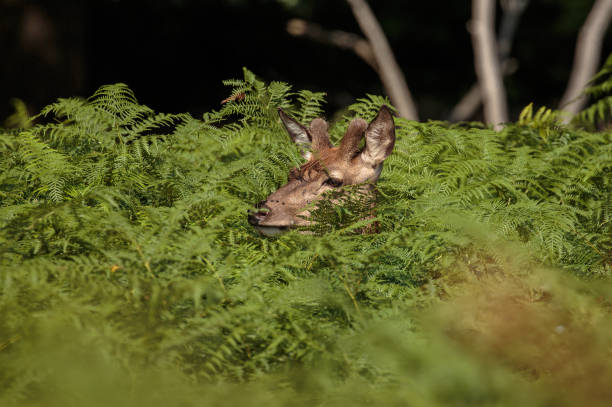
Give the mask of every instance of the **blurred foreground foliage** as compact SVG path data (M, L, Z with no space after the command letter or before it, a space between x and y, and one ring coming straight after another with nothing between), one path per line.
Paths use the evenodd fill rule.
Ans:
M0 406L223 405L312 405L517 406L607 405L612 396L611 321L612 287L612 134L588 131L561 125L551 113L525 111L520 121L497 133L478 124L416 123L397 118L397 143L378 183L378 234L362 235L354 231L364 224L348 205L318 215L331 226L327 232L307 235L292 231L272 240L259 235L246 223L246 211L285 181L290 168L299 165L299 155L281 127L275 110L282 106L305 124L320 114L324 95L307 91L294 92L288 84L273 82L266 85L245 69L245 78L225 82L234 89L226 105L197 119L185 114L159 114L140 104L123 83L102 87L88 100L62 99L44 109L35 123L17 113L10 119L22 128L0 131ZM357 102L331 128L332 139L338 141L354 114L370 120L385 99L370 96Z

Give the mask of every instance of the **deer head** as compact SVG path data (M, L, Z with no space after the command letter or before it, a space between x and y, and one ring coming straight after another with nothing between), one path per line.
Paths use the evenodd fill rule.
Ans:
M251 212L248 218L249 222L265 235L273 235L294 226L306 226L310 224L309 217L312 204L321 199L326 192L349 185L362 185L362 190L371 191L382 170L383 161L390 155L395 143L395 127L390 109L386 106L382 106L377 115L369 124L364 120L359 118L353 119L338 146L333 146L330 141L327 122L319 118L313 120L308 129L279 109L280 118L291 138L298 146L307 162L301 166L290 171L288 182L257 205L255 211ZM361 150L360 143L365 135L365 145Z

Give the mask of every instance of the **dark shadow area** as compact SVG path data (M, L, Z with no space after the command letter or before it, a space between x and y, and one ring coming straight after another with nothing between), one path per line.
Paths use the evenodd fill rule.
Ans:
M0 68L0 118L11 113L10 98L16 97L25 101L32 112L60 97L89 95L102 84L125 82L134 90L140 101L159 111L174 112L188 111L195 115L210 109L216 109L229 92L220 81L241 76L244 65L267 81L287 81L297 88L328 92L328 115L368 93L383 94L378 75L352 52L290 36L285 29L288 20L296 17L315 22L326 28L361 33L345 1L208 0L204 2L187 0L127 1L96 0L87 2L68 0L49 2L29 0L2 0L0 4L0 52L3 62ZM382 0L371 4L387 35L417 103L422 120L446 118L454 105L475 81L471 43L466 27L470 12L470 2L402 2ZM520 24L512 55L519 67L506 81L512 120L529 101L555 107L565 88L572 62L576 34L593 2L543 0L531 3ZM612 48L612 39L608 33L604 57Z

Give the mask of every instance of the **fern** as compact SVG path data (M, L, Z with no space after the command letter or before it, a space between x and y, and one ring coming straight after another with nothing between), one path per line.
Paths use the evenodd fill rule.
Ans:
M489 341L481 318L461 329L456 327L468 315L481 316L494 309L505 325L530 320L506 312L516 304L552 309L545 319L516 331L537 333L548 342L558 324L572 331L550 346L568 357L581 354L569 364L581 371L597 371L607 385L611 368L600 356L607 352L610 298L604 284L612 274L612 145L609 133L586 131L558 124L554 112L527 110L518 124L510 124L499 134L479 126L411 122L396 117L397 142L377 185L376 205L356 187L348 200L344 194L322 202L314 213L317 223L309 235L294 230L271 240L261 236L246 222L246 211L286 181L289 170L301 162L277 117L278 106L291 112L305 125L322 111L324 94L294 90L281 82L266 84L245 68L243 79L226 81L234 98L201 118L157 113L139 103L129 88L121 84L105 86L88 99L61 99L44 109L30 129L0 130L0 397L0 405L70 404L81 397L99 404L267 404L343 405L348 402L390 405L411 402L424 405L557 405L586 404L579 387L557 385L553 393L534 374L555 384L567 381L565 362L555 365ZM460 295L456 291L476 275L477 285L498 279L503 283L467 293L468 298L448 305L460 310L490 292L483 306L439 320L428 312ZM367 95L329 130L337 141L354 115L371 120L386 99ZM551 299L534 301L533 297L562 275L582 278L579 288L553 288ZM513 282L526 274L525 289L514 289ZM375 222L380 233L361 234ZM503 340L514 340L514 330L507 329Z
M533 111L533 103L531 103L520 112L518 124L524 126L526 126L537 129L541 138L545 141L549 138L552 130L559 130L559 126L561 122L560 117L560 113L552 110L543 106L534 114Z
M4 125L9 128L21 128L23 129L31 127L31 120L28 113L26 104L22 100L18 99L12 99L11 103L16 111L5 120Z
M322 106L325 101L325 92L314 92L307 90L298 91L297 97L300 108L298 119L299 122L306 124L318 117L322 117L324 114Z
M612 114L612 53L605 62L602 68L592 79L589 85L584 91L585 95L594 102L573 118L574 123L590 126L591 128L606 123Z

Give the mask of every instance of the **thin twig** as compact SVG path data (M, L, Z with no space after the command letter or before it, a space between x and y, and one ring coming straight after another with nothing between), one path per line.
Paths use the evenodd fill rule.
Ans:
M379 75L392 103L397 107L400 115L405 118L412 120L418 120L417 110L406 82L403 74L394 56L393 52L381 27L371 9L365 0L346 0L350 6L357 22L365 36L371 45L379 70Z
M612 267L612 262L610 262L610 256L603 253L593 244L588 240L586 236L576 229L572 228L573 231L590 247L602 258L602 261L606 264L610 264Z
M482 103L482 93L478 83L474 83L453 109L449 117L449 121L456 122L468 120L475 115L476 112ZM505 64L502 64L502 72L505 77L516 72L518 65L516 61L512 59L507 59Z
M144 263L144 265L149 275L149 276L153 277L154 275L150 266L150 264L149 259L146 258L140 246L136 241L137 240L132 239L132 243L134 244L137 251L139 255Z
M21 337L20 335L16 335L10 338L6 341L2 343L0 343L0 351L2 351L8 347L9 346L18 341Z
M362 314L358 304L356 298L349 288L347 283L346 280L346 275L345 278L341 281L343 281L344 287L352 301L355 308L360 317L362 317Z
M305 37L321 43L332 45L343 49L347 49L352 51L377 72L379 68L376 61L373 50L368 41L359 35L339 30L327 30L318 24L299 19L290 19L287 24L287 32L292 35L298 37Z
M516 31L521 17L529 3L529 0L501 0L501 5L503 13L500 28L498 35L498 49L500 62L503 64L509 57L511 52Z

